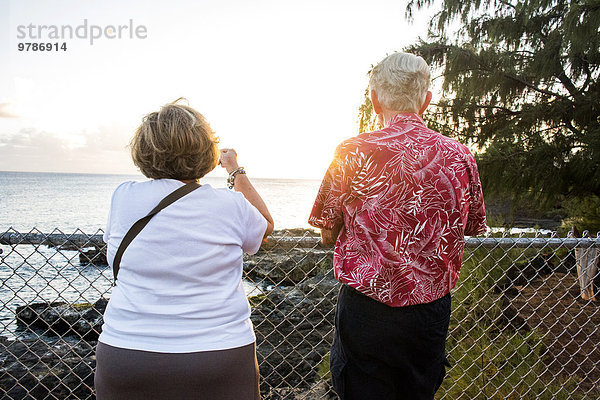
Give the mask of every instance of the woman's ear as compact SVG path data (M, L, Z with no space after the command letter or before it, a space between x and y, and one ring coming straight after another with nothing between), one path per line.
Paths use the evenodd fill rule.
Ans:
M370 97L372 104L374 112L378 115L382 113L382 108L377 96L376 92L373 90L371 90L370 93Z
M425 100L418 113L420 115L422 115L429 105L431 101L432 97L432 93L431 91L427 91L427 92Z

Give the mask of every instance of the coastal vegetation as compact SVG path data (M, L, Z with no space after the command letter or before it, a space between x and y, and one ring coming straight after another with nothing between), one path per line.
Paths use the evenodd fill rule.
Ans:
M516 207L524 205L544 213L550 210L561 215L564 225L576 224L580 230L600 231L600 0L456 1L410 0L406 9L406 17L410 20L415 13L427 7L440 7L429 23L429 35L403 50L421 55L432 66L434 87L441 87L441 98L434 102L424 117L430 127L469 146L476 155L486 197L508 201ZM361 132L372 130L377 124L367 93L359 112L359 128Z
M581 322L566 312L564 322L559 316L559 306L581 312L580 305L574 298L578 293L571 293L571 284L575 283L574 262L566 249L557 249L552 253L540 255L535 249L517 249L509 250L499 249L466 249L460 281L452 295L453 308L447 344L448 357L451 365L447 370L447 376L438 394L439 398L459 398L463 396L476 399L507 399L528 397L542 399L584 399L588 390L597 395L593 380L598 377L584 376L578 369L557 360L566 349L561 335L565 336L565 322L574 326ZM593 351L593 347L580 343L580 347L569 357L586 359L583 354ZM536 314L543 316L541 320L536 320ZM551 289L546 293L547 285L551 285ZM534 306L539 299L541 304Z

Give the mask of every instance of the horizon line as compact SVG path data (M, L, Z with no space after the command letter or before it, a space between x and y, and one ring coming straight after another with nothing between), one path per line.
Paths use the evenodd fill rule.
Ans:
M54 171L34 171L12 170L0 170L0 173L18 173L41 174L52 174L75 175L88 175L121 176L139 176L148 179L154 179L147 177L140 172L123 173L111 172L113 173L95 172L76 172ZM256 176L252 176L251 179L276 180L302 180L319 181L323 178L307 177L302 178L296 177L274 177ZM199 179L209 178L210 179L226 179L227 175L219 176L209 176L208 174Z

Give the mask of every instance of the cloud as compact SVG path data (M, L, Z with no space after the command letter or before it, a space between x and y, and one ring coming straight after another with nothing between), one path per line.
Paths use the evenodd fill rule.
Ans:
M109 125L101 125L97 130L89 132L87 131L82 134L85 142L84 147L97 150L118 151L128 152L127 146L131 135L134 132L128 128L118 124L114 123Z
M22 129L16 133L0 135L0 170L27 171L68 172L101 173L136 173L126 148L127 139L112 127L103 127L97 132L85 132L80 135L67 137L54 133L42 131L32 128Z
M9 102L4 102L6 103L0 103L0 118L18 118L18 116L13 110L14 106L13 104Z

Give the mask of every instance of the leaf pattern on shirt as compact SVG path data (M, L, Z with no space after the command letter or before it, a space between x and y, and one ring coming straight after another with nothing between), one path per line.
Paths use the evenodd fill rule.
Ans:
M477 235L486 231L484 202L475 159L466 146L427 128L421 118L414 114L403 113L395 116L384 129L350 138L339 145L319 190L308 222L315 227L330 230L343 225L334 250L334 269L336 278L380 302L393 306L402 306L429 302L444 296L455 286L460 271L465 235Z

